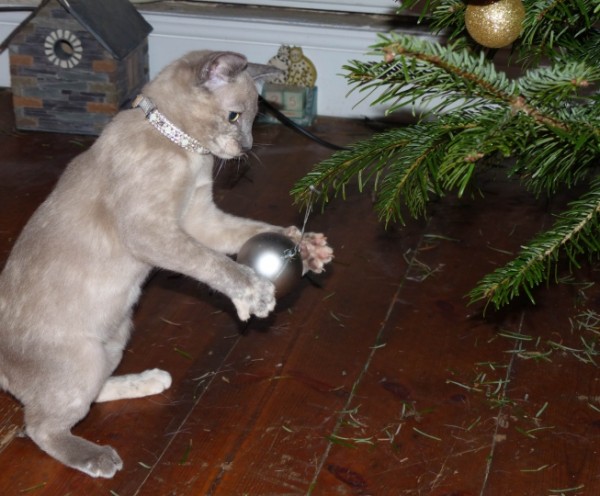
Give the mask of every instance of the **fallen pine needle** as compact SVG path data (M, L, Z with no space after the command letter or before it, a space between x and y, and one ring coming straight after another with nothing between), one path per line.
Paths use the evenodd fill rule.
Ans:
M594 410L595 411L599 413L600 413L600 408L599 408L591 403L588 402L588 406Z
M422 237L429 239L436 239L449 241L456 242L460 242L460 240L458 239L436 234L426 234Z
M518 340L523 341L532 341L534 338L531 336L518 333L516 333L509 331L503 331L496 333L500 336L510 339Z
M176 326L182 326L182 324L180 323L174 322L162 317L161 316L160 320L168 324Z
M576 487L560 489L549 489L549 492L555 494L560 494L565 493L578 491L584 488L585 486L586 485L582 484Z
M191 360L192 358L191 354L190 354L187 352L178 348L179 347L175 347L174 350L175 352L188 359Z
M349 448L356 449L356 446L352 443L344 439L342 439L335 435L329 435L331 436L326 436L326 439L332 443L335 444L345 447Z
M540 418L542 414L546 409L548 406L548 402L545 402L544 404L537 413L536 412L535 418Z
M548 464L546 464L534 469L521 469L520 471L524 473L527 473L540 472L543 470L547 469L550 465Z
M493 251L509 255L513 255L513 252L506 250L505 250L498 248L493 247L489 245L486 246Z
M415 427L413 427L413 431L427 438L437 441L442 441L442 439L438 437L432 435L420 430Z
M452 384L460 387L470 391L482 392L482 390L477 388L466 385L456 381L450 380L446 380L446 384Z
M179 465L183 465L188 461L190 454L192 446L192 439L190 439L185 451L182 457L179 462Z
M19 491L21 493L27 493L32 492L36 490L40 489L46 486L47 482L43 482L36 485Z

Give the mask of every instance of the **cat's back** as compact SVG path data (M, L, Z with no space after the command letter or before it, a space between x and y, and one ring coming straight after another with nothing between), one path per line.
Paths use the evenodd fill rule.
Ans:
M22 272L26 267L54 263L60 259L87 258L92 263L92 256L103 250L109 253L114 252L118 241L115 231L115 219L106 203L106 196L111 193L111 169L116 166L100 159L103 147L103 134L90 148L74 158L67 166L50 194L36 210L22 230L16 241L0 279L6 279L6 270L16 263Z

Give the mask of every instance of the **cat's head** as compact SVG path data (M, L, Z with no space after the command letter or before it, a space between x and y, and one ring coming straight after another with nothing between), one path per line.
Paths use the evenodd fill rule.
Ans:
M252 146L252 124L256 115L258 104L257 82L276 74L280 71L269 65L255 64L249 63L243 55L232 52L212 52L198 51L189 53L166 68L150 83L145 91L161 111L185 132L195 138L214 155L225 159L237 157L249 151Z

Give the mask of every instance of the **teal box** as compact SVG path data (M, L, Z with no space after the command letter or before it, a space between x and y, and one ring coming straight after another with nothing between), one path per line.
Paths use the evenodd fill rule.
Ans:
M316 107L317 97L317 88L286 85L282 84L266 83L263 88L262 93L262 97L283 113L287 117L299 125L309 126L313 123L317 113ZM259 122L276 123L280 122L275 117L266 113L259 115Z
M291 118L302 118L305 114L305 88L295 87L294 87L283 90L283 107L285 115Z

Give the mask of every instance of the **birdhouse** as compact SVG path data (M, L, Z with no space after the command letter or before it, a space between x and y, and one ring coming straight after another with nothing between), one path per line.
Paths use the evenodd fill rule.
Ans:
M10 36L9 56L14 109L17 129L97 135L123 105L135 96L148 79L148 48L147 37L152 28L128 0L42 0L40 4Z

